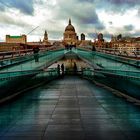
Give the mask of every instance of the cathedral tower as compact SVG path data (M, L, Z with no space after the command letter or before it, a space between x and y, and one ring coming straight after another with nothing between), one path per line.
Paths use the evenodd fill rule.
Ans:
M44 35L43 43L46 44L48 43L48 35L46 29Z
M77 35L75 31L75 29L71 22L71 20L70 18L68 24L65 29L64 36L63 40L65 44L71 45L75 45L77 42Z

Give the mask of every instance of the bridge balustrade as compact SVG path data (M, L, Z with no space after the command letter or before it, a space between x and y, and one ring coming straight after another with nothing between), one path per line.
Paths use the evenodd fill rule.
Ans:
M110 59L124 63L127 63L134 66L140 67L140 60L137 60L125 57L118 56L116 55L106 54L98 52L94 52L92 53L103 57L106 58Z
M46 74L43 70L47 67L63 57L66 52L65 53L63 49L62 50L52 51L42 53L40 58L39 63L35 63L34 60L27 62L27 65L22 64L21 70L17 69L16 71L11 71L1 72L0 75L0 86L2 93L0 96L3 98L3 94L7 97L5 93L8 93L8 96L11 96L13 94L10 92L17 92L27 88L31 86L31 85L35 85L45 81L47 76L48 77L55 77L55 79L58 75L57 71L54 69L52 73L52 69L49 73L46 68L45 70L47 71ZM94 64L94 69L90 69L86 68L76 72L75 74L75 71L66 71L65 75L66 74L74 74L81 75L84 77L88 77L86 78L97 80L97 81L106 83L111 84L115 81L116 84L112 86L116 88L121 88L121 90L125 90L125 91L129 92L129 88L127 91L126 88L127 84L129 83L131 87L137 90L130 90L132 94L137 96L138 92L136 94L135 91L139 90L140 78L140 72L138 71L131 70L131 71L113 69L109 69L99 66L95 60L95 55L100 55L99 52L84 51L78 49L73 51L82 59L93 66ZM110 59L110 57L105 54L101 54L101 58L102 57L106 59ZM134 83L135 81L136 87L134 84L130 84L131 83ZM114 61L115 62L116 61L112 59L112 61ZM120 83L120 79L121 77L121 81ZM118 84L122 83L122 85ZM31 65L31 66L28 65L32 64ZM112 83L109 82L113 81L112 82ZM7 86L8 88L5 87Z
M104 85L105 85L114 89L116 89L121 92L126 96L129 96L135 99L136 99L140 100L140 71L129 71L115 70L99 69L93 69L95 70L87 69L83 69L83 74L82 76L87 79L101 83Z
M131 57L136 58L140 58L140 51L136 50L135 50L130 49L129 51L126 47L124 50L122 48L121 50L117 48L96 48L97 51L111 54L123 56ZM127 50L125 50L126 48Z
M118 90L128 95L137 99L140 99L140 94L139 96L140 88L140 74L139 67L140 61L128 58L124 58L119 56L97 52L86 51L78 48L77 53L81 59L85 61L92 66L94 70L86 69L83 72L83 77L85 77L91 80L98 81L98 82Z
M48 69L44 71L45 70L40 69L40 70L21 71L17 71L5 73L0 73L0 103L1 103L10 99L11 99L16 96L28 90L36 87L44 83L54 79L58 77L57 69Z
M35 65L34 60L34 54L24 56L15 58L13 58L5 60L1 60L0 62L1 66L0 64L0 69L5 69L3 68L11 69L7 67L13 66L13 68L14 68L13 64L14 65L16 66L16 70L18 65L20 67L17 69L23 70L27 70L25 69L31 70L38 67L42 66L42 68L45 64L47 67L48 63L49 63L53 62L59 58L57 57L63 56L64 54L64 53L63 49L59 49L61 50L44 51L40 52L39 55L39 63L36 63ZM9 71L11 71L10 69Z
M6 59L16 57L27 55L33 54L33 50L31 49L25 49L23 50L18 50L12 51L0 52L0 59Z
M130 78L139 79L140 81L140 71L136 71L124 70L119 70L105 69L95 69L95 72L107 74L110 74L118 76L122 76L128 78L129 78L132 79Z
M101 69L96 69L84 68L86 69L82 69L82 75L85 76L89 77L94 78L95 74L97 76L102 74L102 76L105 75L105 76L108 75L117 77L118 75L118 78L122 77L126 79L134 79L139 81L140 83L140 71L135 71L121 70L104 69L99 68Z
M105 61L105 59L108 60L112 60L113 64L114 62L114 66L115 68L115 64L118 62L123 63L121 64L126 64L131 65L136 67L140 67L140 60L133 59L120 56L108 54L100 52L94 51L96 52L92 52L87 50L86 51L82 49L78 49L77 52L77 53L82 60L83 58L87 60L95 66L97 67L97 62L94 61L100 61L99 57L97 60L97 56L102 58L103 60L103 57ZM110 65L109 63L108 65Z

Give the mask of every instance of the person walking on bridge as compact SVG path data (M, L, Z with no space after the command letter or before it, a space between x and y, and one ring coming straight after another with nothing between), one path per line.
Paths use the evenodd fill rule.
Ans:
M40 49L39 48L38 46L34 46L33 49L34 56L35 62L39 62L39 54L38 54Z
M59 77L60 75L60 65L58 63L57 67L57 71Z
M62 76L64 76L64 64L61 65Z
M74 63L74 68L73 66L74 72L74 74L77 74L77 66L75 61Z

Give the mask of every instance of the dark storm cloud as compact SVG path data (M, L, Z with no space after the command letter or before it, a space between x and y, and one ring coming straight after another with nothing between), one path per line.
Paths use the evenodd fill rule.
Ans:
M91 11L93 12L91 14L90 11L86 11L85 13L81 15L82 14L77 15L77 17L81 24L96 24L94 25L99 24L100 24L98 17L98 16L95 11Z
M106 11L118 13L124 13L126 11L131 9L132 8L138 9L140 6L139 7L140 3L140 0L103 0L105 5L103 5L105 6L101 8L105 8Z
M98 16L95 11L92 11L92 13L89 11L85 11L85 14L81 15L83 16L79 15L81 16L77 15L77 19L79 23L80 21L81 26L82 25L88 26L87 27L91 25L92 26L98 30L102 30L106 28L105 27L100 21L98 17Z
M132 36L136 37L140 37L140 30L138 31L136 31L135 34L134 32Z
M3 4L0 3L0 11L4 11L4 7Z
M62 38L62 31L52 31L48 30L49 36L51 38L58 39Z
M84 4L87 3L94 5L96 9L104 9L104 10L109 12L112 13L123 13L131 8L139 8L140 6L140 0L77 0L80 2Z
M10 16L7 15L3 13L1 13L0 18L0 23L4 25L10 25L11 26L12 25L22 27L29 27L32 26L25 21L20 19L15 19Z
M102 33L105 40L110 40L111 38L111 34L107 32L103 33ZM88 33L87 35L91 38L93 39L97 39L98 33Z
M97 33L87 33L87 35L91 38L97 38Z
M107 7L105 8L109 8L109 6L111 5L114 6L112 5L119 6L124 7L122 6L127 5L130 7L140 4L140 1L138 0L77 0L80 2L84 2L93 3L97 6L104 8ZM110 5L108 5L109 3Z
M106 0L109 2L116 5L128 5L133 6L139 4L140 2L139 0Z
M50 39L51 38L60 38L63 36L63 32L68 23L68 19L71 18L73 26L74 26L77 33L85 33L88 37L92 38L92 39L96 37L96 33L92 33L95 32L99 33L99 32L103 33L105 38L110 38L110 34L108 32L112 32L112 34L123 33L132 33L132 29L133 31L134 29L133 34L137 28L138 27L132 26L133 22L131 21L126 25L124 27L123 20L121 21L122 25L121 27L116 27L115 29L115 22L114 20L115 16L110 19L105 19L105 17L102 17L102 13L104 13L113 16L111 15L116 15L121 16L126 15L125 11L130 10L138 10L137 15L137 17L140 17L140 0L68 0L70 1L64 0L0 0L0 25L3 29L2 25L11 26L9 27L25 28L25 32L27 30L31 31L33 25L34 26L38 23L41 28L49 30L48 31ZM20 12L15 20L14 18L13 18L9 12L10 11L16 10L17 8ZM20 17L24 14L23 13L27 15L32 15L30 21L24 20L29 18L26 18L26 16ZM36 35L38 34L43 35L41 34L43 33L38 30L31 33ZM28 23L33 24L28 26ZM112 29L109 31L107 31L107 29ZM38 22L33 22L33 21L37 21Z
M97 0L77 0L80 2L95 2Z
M103 35L105 39L111 39L111 34L109 33L104 33Z
M91 28L91 26L97 29L97 30L101 30L105 28L103 24L101 22L98 17L98 14L96 12L96 8L95 10L94 4L91 4L89 3L94 1L92 0L87 1L81 0L77 0L79 1L72 0L66 3L66 1L64 0L60 0L58 4L56 9L54 10L58 10L57 11L54 16L55 17L59 20L64 19L66 19L71 18L73 23L76 23L78 27L79 24L81 28L85 28L90 26Z
M125 25L124 28L126 31L132 31L134 28L134 26L132 25Z
M137 12L137 16L140 17L140 7Z
M112 25L114 23L111 21L109 21L109 24Z
M105 29L105 27L101 22L100 24L96 24L95 28L96 26L96 29L101 30Z
M33 0L0 0L0 9L3 10L6 8L14 8L19 9L22 13L30 15L33 15L34 10L33 7Z

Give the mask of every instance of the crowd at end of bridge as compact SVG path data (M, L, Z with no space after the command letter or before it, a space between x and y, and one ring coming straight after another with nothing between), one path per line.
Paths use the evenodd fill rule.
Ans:
M76 70L78 70L76 62L75 61L73 66L72 69L69 69L64 66L64 63L60 64L57 64L57 73L59 77L64 77L65 74L68 74L68 71L70 75L71 74L77 75L78 71Z
M67 44L66 46L65 44L65 49L68 50L72 50L73 48L76 49L76 45L71 45Z
M65 50L69 50L76 49L77 48L76 44L66 44L65 46ZM93 44L90 48L90 50L95 51L96 51L96 49L94 45ZM77 47L80 48L80 46ZM83 47L82 46L82 48L83 48Z

